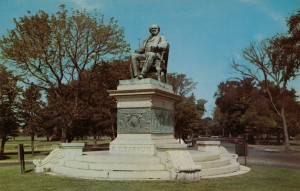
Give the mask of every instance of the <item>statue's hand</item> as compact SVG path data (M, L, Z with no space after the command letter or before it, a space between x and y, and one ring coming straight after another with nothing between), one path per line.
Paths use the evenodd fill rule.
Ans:
M153 51L157 51L158 50L158 46L156 45L152 46L152 44L150 48L152 52Z

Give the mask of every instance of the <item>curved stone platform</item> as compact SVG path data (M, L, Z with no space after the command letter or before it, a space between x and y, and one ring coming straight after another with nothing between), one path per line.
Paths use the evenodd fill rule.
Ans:
M237 161L237 156L224 151L225 148L220 147L220 152L208 151L188 150L187 147L180 149L181 153L174 147L175 143L164 145L164 149L160 151L156 151L156 155L143 154L121 153L113 153L109 151L79 152L84 144L69 144L69 148L65 143L63 149L56 149L48 156L43 160L35 160L34 163L36 166L36 172L46 172L52 174L60 175L79 178L109 180L158 180L187 179L198 180L202 178L214 178L238 175L250 171L250 169L239 165ZM167 151L163 151L169 146L172 148ZM181 155L184 157L179 158L175 155ZM175 159L171 159L171 155L175 156ZM171 160L176 161L174 165ZM186 159L190 157L190 162Z

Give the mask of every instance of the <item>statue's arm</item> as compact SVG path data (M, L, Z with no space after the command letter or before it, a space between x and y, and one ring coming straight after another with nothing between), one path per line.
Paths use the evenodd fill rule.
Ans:
M142 44L135 52L139 54L141 54L145 53L145 48L147 40L148 39L144 40Z
M168 43L165 37L163 36L161 36L159 44L157 46L158 50L161 51L167 50L168 44Z

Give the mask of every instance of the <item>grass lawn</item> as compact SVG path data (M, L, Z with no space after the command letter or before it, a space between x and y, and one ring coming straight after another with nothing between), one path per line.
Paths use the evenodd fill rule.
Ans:
M47 191L54 190L68 190L66 191L87 190L91 191L94 190L134 190L138 191L159 190L181 191L186 190L190 191L195 190L203 190L207 191L211 190L215 191L220 190L224 191L245 190L280 191L284 190L291 191L293 190L298 191L300 190L300 171L296 170L268 167L251 166L251 172L243 175L231 177L214 179L201 179L203 180L193 182L189 181L111 181L91 180L77 179L57 176L53 176L45 174L36 174L33 169L34 169L33 165L27 165L26 167L27 173L22 175L19 166L5 166L0 167L0 191L19 191L23 190L25 191L32 190L30 191L39 190Z
M20 137L15 137L15 140L12 139L12 138L7 141L5 145L5 151L9 152L16 151L17 151L17 146L18 144L22 144L24 145L24 149L30 151L30 144L31 144L29 136L18 136ZM47 150L51 150L56 147L60 145L61 142L59 141L47 141L45 137L35 137L34 145L35 149L36 150L40 151ZM77 140L79 141L73 140L72 143L80 142L84 142L90 145L94 144L92 139L88 139L86 140ZM102 140L98 140L97 143L100 144L104 143L108 143L111 141L108 139L104 139Z
M15 140L11 139L8 140L5 145L5 155L3 159L1 160L17 160L18 157L17 152L17 145L19 144L23 144L24 146L25 156L25 160L42 159L46 157L53 149L59 146L61 142L59 141L47 141L45 137L35 137L34 145L35 149L35 156L32 156L30 147L31 143L30 138L29 136L18 136L20 137L15 137ZM91 139L87 139L89 140L77 140L79 141L74 140L73 143L79 142L83 142L89 144L87 145L91 145L93 144L93 140ZM110 142L110 140L108 139L102 139L104 140L99 140L97 141L98 145L101 144L105 144Z

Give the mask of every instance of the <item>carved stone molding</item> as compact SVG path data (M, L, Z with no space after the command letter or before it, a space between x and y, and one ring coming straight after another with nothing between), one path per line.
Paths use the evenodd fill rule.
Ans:
M136 109L137 108L133 109L118 109L117 119L118 117L117 123L118 133L173 133L173 113L172 111L164 110L153 108L142 108Z
M191 154L187 151L166 151L166 157L165 159L166 169L171 172L171 175L173 179L184 180L199 180L200 178L201 165L195 165L192 158Z

